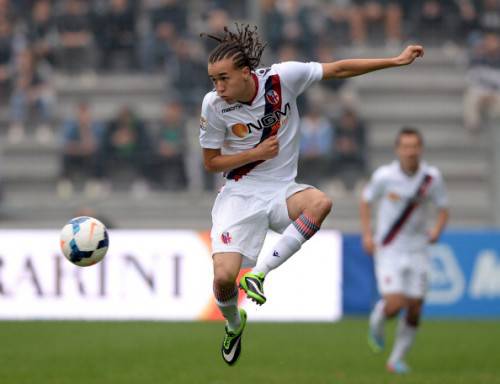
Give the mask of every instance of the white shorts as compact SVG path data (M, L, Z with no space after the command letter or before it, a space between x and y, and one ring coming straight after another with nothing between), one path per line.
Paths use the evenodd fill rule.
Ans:
M423 298L426 292L428 281L428 253L426 250L410 251L402 251L394 249L383 248L378 250L375 255L375 270L379 292L382 296L390 294L400 294L412 298Z
M238 252L244 257L242 267L254 266L260 252L269 229L282 233L291 222L288 213L286 201L288 197L303 190L314 187L309 185L292 182L286 183L258 183L248 182L242 183L238 182L230 182L224 186L216 198L212 211L212 228L211 232L212 248L212 254L224 252Z

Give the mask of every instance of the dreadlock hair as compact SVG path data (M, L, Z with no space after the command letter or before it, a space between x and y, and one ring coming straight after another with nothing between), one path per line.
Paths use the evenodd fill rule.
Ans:
M232 32L226 25L224 28L224 32L223 36L218 36L202 33L200 37L207 37L215 40L219 43L210 53L208 63L214 63L227 58L233 58L234 66L239 69L247 66L252 70L256 69L260 62L263 51L267 44L263 44L260 40L258 35L256 26L252 29L250 25L241 24L235 23L236 27L236 32Z

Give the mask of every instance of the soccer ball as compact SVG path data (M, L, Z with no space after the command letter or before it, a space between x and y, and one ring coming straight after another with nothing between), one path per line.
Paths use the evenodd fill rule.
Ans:
M60 237L60 243L63 254L69 261L78 266L89 266L97 263L103 259L108 249L109 240L106 227L98 220L92 217L84 216L71 219L62 229Z

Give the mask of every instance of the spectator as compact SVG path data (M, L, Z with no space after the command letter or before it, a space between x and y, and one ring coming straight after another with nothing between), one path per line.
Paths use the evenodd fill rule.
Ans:
M55 65L55 63L57 40L57 35L56 26L52 14L52 6L50 0L38 0L33 6L28 25L28 37L30 45L36 59L37 60Z
M105 70L117 68L132 69L137 68L136 51L136 41L137 41L135 13L129 0L111 0L110 4L110 8L103 16L98 38L96 40L100 46L101 62L100 68Z
M149 71L153 69L157 69L160 65L170 60L173 54L176 39L187 31L187 12L186 7L177 0L146 0L145 5L150 23L150 30L147 34L143 42L142 53L142 65L145 70Z
M16 66L13 83L13 90L10 101L11 126L9 130L9 138L11 142L18 142L24 138L26 122L33 119L37 125L37 137L42 143L50 140L51 136L50 125L54 100L54 92L50 82L47 76L34 61L32 51L25 50L16 55Z
M331 79L326 82L322 82L317 86L323 92L322 102L329 105L328 114L331 117L335 117L339 116L342 109L347 106L356 107L358 96L355 88L352 84L349 79L337 78L339 79ZM316 61L324 63L342 59L335 56L335 51L332 46L324 42L320 42L316 50Z
M351 13L351 34L354 45L365 45L369 39L370 44L382 44L386 43L393 44L399 44L402 37L402 26L401 28L403 13L401 3L403 1L391 0L380 1L370 0L353 0L353 7Z
M482 126L482 116L488 114L494 117L500 117L500 36L495 33L486 33L484 37L473 50L470 60L470 67L468 73L468 85L464 95L464 124L467 130L472 133L478 133Z
M366 153L367 149L366 142L366 133L365 124L359 118L354 110L346 108L343 112L336 126L335 154L336 162L336 175L340 178L344 185L349 190L353 190L357 182L365 175L366 169Z
M212 87L207 72L207 66L205 58L200 55L201 51L196 43L187 38L181 38L176 42L175 49L175 54L171 62L167 64L166 68L169 76L172 80L172 84L180 96L180 101L190 110L195 107L206 92Z
M354 20L354 7L352 7L349 0L335 0L326 5L324 9L320 9L320 13L325 17L325 26L324 35L328 36L328 41L333 42L338 46L351 44L353 40L352 32L353 32L352 24Z
M315 47L310 12L308 8L300 4L298 0L285 0L274 4L270 1L267 5L265 17L266 33L270 33L271 41L270 47L276 54L276 50L284 44L293 45L298 49L300 56L310 57Z
M300 151L300 159L298 179L308 184L317 185L326 177L331 174L333 155L334 131L334 127L331 121L322 115L320 108L318 103L310 103L307 112L301 121L300 132L301 132Z
M10 23L7 19L0 19L0 101L2 104L9 98L11 87L13 59L15 50L14 37L12 33L12 27Z
M22 1L18 0L16 0L16 4L13 4L12 4L10 0L0 0L0 19L7 20L14 24L18 21L18 13L22 13L22 8L20 8L16 7L23 4L17 4L18 3L22 3ZM21 12L17 12L17 11L21 11Z
M131 110L129 107L125 106L119 112L118 116L110 122L107 128L104 132L99 156L100 162L99 175L107 181L119 188L129 187L132 186L132 192L141 192L148 189L147 181L150 177L151 159L151 144L149 136L143 123Z
M419 40L428 45L440 45L448 41L452 40L455 27L459 22L459 12L455 0L424 0L421 2L417 2L413 14L413 24L415 29L414 33Z
M63 69L70 72L81 72L92 67L92 60L93 60L91 48L92 42L92 31L89 11L86 3L81 0L65 0L62 13L58 19L57 24L60 40L60 63Z
M479 29L479 15L478 8L476 4L473 0L458 0L457 4L458 6L458 23L456 36L458 44L462 44L470 39L472 34Z
M89 105L83 102L78 105L76 113L76 117L69 119L63 124L62 131L62 160L61 179L58 185L58 192L61 197L69 196L73 190L73 185L80 181L85 181L88 189L90 184L89 181L97 177L97 157L99 146L103 131L103 126L98 122L93 119Z
M186 124L181 103L179 102L172 102L167 104L163 108L163 115L157 130L157 148L156 175L155 180L157 180L162 188L169 190L176 190L185 189L187 185L187 180L185 164L186 144Z
M215 8L210 10L207 14L207 24L206 33L217 36L223 34L223 29L231 23L229 15L225 10L219 8ZM205 51L210 52L218 44L212 39L203 39Z
M483 0L480 4L480 8L479 25L481 31L486 32L491 32L500 33L500 0Z

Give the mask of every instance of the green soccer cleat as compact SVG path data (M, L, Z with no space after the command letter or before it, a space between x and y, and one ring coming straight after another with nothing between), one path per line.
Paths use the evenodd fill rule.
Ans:
M244 329L246 325L247 315L245 309L239 309L241 321L240 328L236 331L229 331L228 327L226 322L225 330L225 334L221 349L223 360L229 365L233 365L238 359L240 355L241 351L241 340Z
M263 285L265 276L263 272L258 273L248 272L242 276L239 283L239 287L244 290L248 298L249 298L259 305L265 304L266 300L264 293Z
M382 352L384 348L384 341L383 337L379 336L378 337L372 329L369 329L367 340L368 345L372 351L372 352L377 354Z

